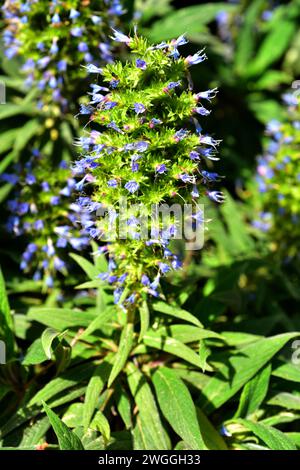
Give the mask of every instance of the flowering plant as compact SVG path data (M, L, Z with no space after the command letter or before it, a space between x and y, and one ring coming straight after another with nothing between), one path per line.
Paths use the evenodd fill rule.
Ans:
M70 176L69 163L63 159L58 166L53 165L52 172L49 168L49 158L38 150L34 148L31 159L25 165L17 164L14 169L15 173L4 173L0 176L2 181L17 185L14 197L8 201L7 205L11 214L8 219L6 226L7 230L17 236L21 236L30 241L22 255L20 267L24 272L33 272L33 279L38 280L42 279L45 287L50 289L54 284L54 278L58 272L67 275L66 255L65 250L67 245L76 250L81 250L88 245L89 239L82 231L78 223L80 207L76 204L70 204L70 196L76 188L76 180Z
M185 58L180 56L178 47L188 42L184 36L172 41L150 46L145 39L137 36L129 37L115 30L113 40L127 44L131 51L130 60L124 64L117 62L98 70L108 88L94 84L90 103L91 121L94 126L89 136L80 138L85 154L74 166L74 171L85 175L82 181L82 195L78 202L86 211L99 215L99 211L107 211L108 217L94 217L94 223L84 227L93 239L109 240L114 222L124 222L126 236L118 236L110 243L103 246L100 250L108 253L109 270L99 276L113 285L115 302L126 309L133 308L147 294L157 297L161 295L160 278L172 270L179 268L181 264L178 254L172 251L170 243L178 228L176 219L171 217L165 226L157 219L148 238L143 237L141 227L149 229L149 222L144 220L141 210L149 214L154 206L165 204L192 204L197 208L190 216L190 222L197 226L204 224L204 215L195 202L205 195L217 202L222 202L223 194L209 189L212 183L220 179L219 174L206 170L206 161L217 159L216 150L219 141L204 133L196 117L202 118L210 113L202 104L210 100L217 94L215 89L193 94L188 67L206 60L205 52L201 51ZM124 197L130 208L121 221L121 208Z
M29 86L35 82L40 90L40 106L56 104L64 112L71 108L76 109L76 102L84 88L83 82L87 74L82 66L92 61L97 64L112 61L112 49L111 42L108 38L108 33L111 27L117 25L118 17L124 13L119 0L7 0L3 5L2 9L6 24L3 37L6 48L5 53L8 59L19 53L25 60L23 70L27 76L26 82Z
M287 93L283 97L288 109L288 118L283 122L273 120L268 124L266 130L269 140L264 155L258 159L257 176L258 189L262 196L262 210L258 219L254 221L254 226L268 233L276 249L287 257L293 257L298 254L300 232L299 228L300 206L300 192L299 188L300 174L300 160L299 156L300 142L299 98Z

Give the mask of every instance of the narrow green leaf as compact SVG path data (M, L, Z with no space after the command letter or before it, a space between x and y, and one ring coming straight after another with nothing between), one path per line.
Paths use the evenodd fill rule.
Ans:
M25 356L22 362L23 365L30 365L39 364L47 360L47 357L43 348L41 338L37 338L30 346L27 351Z
M188 389L172 369L161 367L153 373L153 380L159 405L166 419L174 430L193 450L206 449L200 429L194 404Z
M239 405L237 412L235 416L238 417L246 417L251 414L255 412L259 408L266 396L268 391L269 383L271 372L271 365L269 364L261 370L250 380L245 385L241 394Z
M52 328L47 328L47 329L43 331L41 339L43 349L48 359L51 359L51 352L52 344L55 338L57 338L60 334L60 332Z
M14 327L13 320L11 314L7 296L6 292L5 283L2 272L0 267L0 339L5 342L6 356L6 361L12 358L14 354L15 345L14 338Z
M206 3L202 5L189 6L170 13L154 23L154 24L149 31L150 39L156 42L164 40L171 39L180 35L185 32L188 34L202 32L206 30L205 26L215 19L218 12L223 11L233 11L236 7L235 5L231 5L225 2L218 2L216 3Z
M89 379L95 368L95 364L90 362L91 363L82 364L78 366L72 368L65 372L59 377L55 378L49 382L40 390L33 396L28 405L29 407L35 404L39 404L43 401L48 401L56 395Z
M205 444L209 450L228 450L227 446L223 438L218 430L214 428L212 424L201 410L196 406L197 416L200 428L202 432L202 436Z
M281 407L285 408L289 410L300 410L300 395L296 395L291 393L285 392L281 392L272 397L267 403L268 405L272 405Z
M272 371L272 375L276 376L289 381L296 382L300 383L300 366L295 364L289 363L281 365Z
M243 419L236 420L242 424L266 444L270 449L275 450L296 450L296 447L290 439L282 432L273 427Z
M209 413L213 410L218 408L228 401L246 383L266 364L270 361L273 356L290 340L300 335L297 333L286 333L283 334L259 340L239 349L236 355L231 356L226 363L221 366L218 372L207 384L202 390L204 410Z
M114 397L116 401L116 404L118 412L122 419L125 425L126 429L130 429L132 426L132 412L130 399L124 387L119 384L116 384Z
M144 344L151 347L161 350L174 355L181 358L190 363L200 368L201 368L202 364L201 360L198 354L190 348L183 343L174 338L169 337L165 336L160 336L157 332L149 331L146 334L143 339Z
M252 61L247 70L247 76L252 76L261 74L265 69L280 58L283 54L287 48L296 30L296 23L292 21L286 20L282 20L277 22L277 24L266 37L257 53L256 58ZM273 45L276 44L276 47Z
M48 407L44 401L43 406L46 413L53 428L58 440L60 449L63 450L84 450L84 448L81 441L75 433L71 431L63 421L53 412L49 406Z
M148 305L146 301L143 301L142 304L139 309L140 319L140 329L139 342L142 341L143 338L149 327L150 317Z
M115 312L115 307L108 307L97 316L88 326L84 332L80 335L80 339L83 339L87 337L95 331L95 330L103 328L104 326L112 320Z
M37 321L42 324L61 331L70 327L81 327L88 326L95 318L95 313L87 312L81 312L76 310L64 308L42 308L34 307L29 310L28 314L28 318Z
M127 374L129 387L138 409L139 413L137 420L137 425L140 432L134 432L135 442L134 447L136 450L140 449L163 450L167 450L171 449L170 441L166 432L162 424L155 400L150 387L145 377L132 363L128 363L126 370ZM139 436L143 436L143 439L135 440Z
M201 327L203 326L199 320L193 315L185 310L182 309L178 307L170 305L164 302L159 301L153 304L153 310L168 315L184 320L197 326Z
M109 423L107 419L104 414L100 411L97 411L97 412L91 424L91 428L94 429L98 429L99 431L102 435L105 441L108 442L110 438L111 432Z
M83 257L79 255L74 253L70 253L70 257L80 266L90 279L91 280L95 280L95 279L99 273L98 268L93 264L89 261L87 260Z
M108 382L108 388L109 388L118 375L123 369L125 365L129 355L132 349L133 343L133 323L129 323L124 326L121 334L120 341L117 353L115 354L114 363L113 367L110 374Z
M106 382L107 382L111 369L111 363L112 354L95 369L94 373L89 382L86 390L84 406L83 411L83 417L82 424L84 428L85 432L87 431L97 404L97 400L103 389Z

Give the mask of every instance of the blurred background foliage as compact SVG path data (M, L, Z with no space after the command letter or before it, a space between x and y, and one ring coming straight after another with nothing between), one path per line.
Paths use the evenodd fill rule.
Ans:
M131 350L118 353L124 345L124 320L113 310L111 292L95 281L95 274L105 270L105 259L88 260L72 254L80 269L71 271L63 285L56 283L54 289L41 293L40 285L19 272L23 241L16 241L3 230L0 254L11 309L14 313L15 324L9 347L10 364L2 369L0 397L3 402L1 441L3 447L35 448L47 440L53 448L58 448L53 433L49 435L50 422L58 438L60 449L69 444L60 442L61 419L78 438L73 448L112 449L143 448L203 448L196 422L206 431L204 448L285 449L300 447L299 409L299 366L291 363L291 347L284 347L294 337L288 332L300 330L299 309L300 292L299 259L287 260L287 252L274 257L277 247L269 234L252 225L262 207L262 200L255 181L257 160L268 144L265 128L270 119L285 121L288 109L282 103L282 93L295 91L293 84L300 76L300 0L281 1L263 0L217 2L153 0L126 0L125 29L132 30L134 25L154 43L186 34L190 42L181 48L184 55L192 54L204 47L208 58L205 67L191 71L196 92L219 87L211 115L205 119L205 130L221 141L219 166L226 178L221 181L227 202L222 206L210 205L205 208L210 220L204 248L200 253L187 253L183 270L167 279L163 286L169 305L158 302L151 307L151 328L141 342L127 330ZM7 59L2 48L0 81L6 84L6 105L0 105L0 173L7 171L13 163L26 160L34 142L52 142L52 158L73 160L77 150L73 145L74 138L80 135L80 122L69 115L57 119L36 107L38 90L24 87L20 58ZM175 387L179 405L188 415L191 396L197 413L191 420L194 433L182 433L184 416L174 417L164 404L165 386ZM0 188L3 224L8 216L6 204L14 185L5 181ZM8 302L3 300L2 333L10 330ZM104 387L111 373L112 364L120 361L120 369L114 368L113 377L119 377L115 386ZM160 340L167 337L179 341L177 350ZM41 414L43 400L55 410L57 415L45 408L48 418ZM148 315L143 312L137 326L144 328ZM173 323L174 319L186 328L182 333ZM206 328L201 334L192 328L199 328L199 322ZM119 54L123 60L127 56L122 49ZM139 394L136 389L140 380L142 384ZM134 405L139 409L138 417L134 413ZM158 364L164 366L152 374ZM34 427L25 427L31 419ZM95 387L102 391L95 397ZM78 426L84 417L84 427Z

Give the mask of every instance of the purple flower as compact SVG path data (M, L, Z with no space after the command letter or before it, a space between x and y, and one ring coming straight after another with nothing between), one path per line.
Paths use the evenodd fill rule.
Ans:
M166 165L164 164L158 164L155 169L155 171L159 174L163 174L168 171Z
M98 67L91 63L84 67L87 69L88 73L97 73L102 74L102 69Z
M218 91L217 88L213 88L215 89L210 89L206 91L197 93L195 96L197 100L204 99L205 99L209 101L215 97Z
M186 137L187 137L188 133L188 130L184 129L181 129L175 133L174 138L175 141L178 142L182 140Z
M196 151L191 151L189 155L190 155L191 160L199 160L200 158L200 154Z
M110 37L117 42L119 42L129 44L131 42L131 38L116 30L112 28L112 30L114 33L114 35Z
M19 177L17 175L13 174L3 173L0 178L1 178L2 181L12 184L16 184L19 180Z
M105 104L104 108L107 110L114 108L116 106L117 106L118 103L114 101L109 101Z
M214 181L219 181L221 177L220 176L218 173L214 172L209 172L205 170L203 170L202 173L202 175L204 179L204 183L207 181L205 180Z
M31 185L35 183L36 181L36 179L34 175L32 174L28 174L25 179L26 183L29 185Z
M147 275L143 274L141 278L141 284L145 286L149 286L150 285L150 281Z
M162 121L160 119L152 118L149 123L149 127L152 129L153 128L157 125L162 124Z
M135 180L131 180L125 184L125 189L126 189L132 194L136 192L139 188L139 185Z
M81 27L75 27L70 30L70 34L74 37L81 37L83 32Z
M67 67L67 63L66 60L63 59L57 62L57 68L59 72L63 72L66 71Z
M52 18L51 21L53 24L57 24L61 22L61 20L58 14L59 13L55 13Z
M34 228L37 230L42 230L44 228L44 224L42 220L40 219L39 219L35 221L34 224Z
M50 201L52 205L58 205L60 202L60 197L58 196L52 196Z
M136 62L136 67L141 69L142 70L146 70L147 66L147 64L144 60L140 59L137 59Z
M181 85L181 81L180 80L175 82L170 82L166 87L167 90L171 90Z
M107 184L109 187L113 187L114 188L118 186L117 180L115 179L110 179L107 183Z
M193 109L193 111L200 115L205 116L209 115L211 111L210 111L205 108L201 106L199 107L197 107Z
M193 183L195 179L195 177L191 175L189 175L185 173L186 174L181 174L177 176L185 183Z
M141 152L145 152L148 148L149 147L149 143L145 141L139 141L134 144L134 149Z
M78 51L81 52L87 52L88 50L88 45L84 42L83 41L79 43L78 46Z
M161 262L159 263L159 267L162 273L165 274L169 272L170 270L171 272L171 268L168 264Z
M215 202L220 203L224 202L225 198L224 194L222 192L218 191L208 191L207 194L210 199Z
M146 107L141 103L134 103L134 110L136 114L140 114L145 112L146 111Z
M80 12L79 12L76 10L72 8L70 12L69 18L71 19L75 19L79 17L80 16Z
M193 55L190 55L186 57L185 61L189 66L198 64L204 61L207 57L205 53L204 53L203 50L199 51Z

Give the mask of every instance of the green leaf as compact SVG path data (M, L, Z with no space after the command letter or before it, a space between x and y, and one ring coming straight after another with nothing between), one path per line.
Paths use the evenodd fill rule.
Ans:
M214 428L212 424L200 409L196 406L197 416L200 428L202 432L202 436L205 444L209 450L228 450L227 446L223 438L220 434L218 430Z
M260 47L254 60L252 61L247 70L247 77L261 74L268 67L282 56L286 50L296 30L296 22L285 20L280 20L267 36ZM277 47L273 47L275 43Z
M143 338L149 328L150 318L148 305L146 301L143 301L139 309L140 319L140 329L139 342L142 341Z
M145 376L131 363L128 363L126 370L127 374L129 387L138 409L139 413L137 420L137 428L134 433L134 446L135 450L141 449L162 450L167 450L171 449L170 441L166 432L162 424L155 400L150 387L146 380Z
M158 336L164 336L164 337L168 336L173 338L184 343L189 343L201 340L207 338L212 338L223 339L222 336L215 332L198 327L189 325L181 324L173 324L173 325L162 327L156 330L150 330L149 333L154 333Z
M90 362L90 363L81 364L78 366L71 368L65 372L59 377L53 379L49 382L40 390L33 396L28 405L29 407L35 404L39 404L43 401L48 401L54 397L58 394L70 388L80 384L84 381L88 380L94 371L95 367L94 363Z
M153 304L153 309L158 312L178 318L182 320L184 320L197 326L201 327L203 326L199 320L193 315L185 310L182 309L178 307L170 305L164 302L157 302Z
M45 440L45 435L48 430L50 426L49 420L47 416L37 419L32 425L32 423L24 429L24 431L21 442L20 442L19 446L25 447L34 446L40 443L41 439Z
M13 320L11 314L5 287L5 283L2 272L0 267L0 339L5 342L6 356L6 361L12 358L14 354L15 347L14 336L14 327Z
M299 333L286 333L279 335L262 339L248 345L239 349L236 355L231 356L226 363L221 366L218 372L207 384L202 390L204 410L209 413L213 410L218 408L225 403L241 389L261 368L265 366L278 351L292 338L299 336Z
M160 336L158 332L148 331L143 339L144 344L151 347L161 350L174 355L181 358L190 363L200 368L202 367L202 363L200 358L198 354L189 347L183 343L174 338L165 336Z
M193 450L206 449L200 429L194 404L189 391L185 385L171 369L163 367L159 367L153 375L153 382L156 392L157 399L164 416L174 430Z
M64 308L42 308L34 307L29 310L28 314L28 318L50 327L61 331L66 329L70 327L81 327L88 326L91 321L95 319L95 313L87 312L81 312L76 310Z
M272 371L272 375L279 377L286 380L300 383L300 366L295 364L289 363L281 365Z
M85 400L84 404L82 424L84 428L85 432L87 431L97 404L98 398L104 387L104 386L108 379L111 369L111 363L110 363L112 355L109 355L95 370L93 375L90 380L88 384L85 396Z
M96 330L102 328L111 321L115 312L115 307L108 307L97 316L88 326L84 332L80 335L80 339L83 339L87 337L91 334Z
M62 418L62 420L67 426L71 428L75 428L79 426L77 425L82 422L83 410L83 403L72 403L68 408L64 414Z
M111 434L109 422L105 416L101 411L97 411L97 412L91 424L91 428L94 429L98 429L99 431L102 435L105 441L108 442Z
M271 372L271 365L269 364L256 374L251 380L247 382L242 391L238 409L235 417L246 417L252 414L259 408L266 396L268 391L269 383Z
M240 419L236 421L242 424L266 444L270 449L275 450L296 450L296 447L290 439L282 432L273 427L258 423L256 423L244 419Z
M132 415L131 404L130 399L125 389L122 385L118 384L116 384L114 397L116 401L116 404L118 412L122 419L125 425L126 429L130 429L132 426Z
M47 357L43 348L41 338L37 338L29 347L25 356L22 362L23 365L30 365L39 364L47 360Z
M269 400L268 400L267 404L282 407L291 410L300 410L300 395L295 395L291 393L286 392L282 392L277 394Z
M51 409L44 401L43 406L46 413L57 437L58 438L59 446L61 450L85 450L80 440L75 433L70 430L67 426Z
M298 449L300 449L300 432L288 432L284 435L289 439L295 444Z
M124 326L121 334L120 341L117 353L115 354L114 363L113 367L110 374L108 382L108 387L112 386L111 385L118 375L123 369L125 365L129 355L132 349L133 341L133 323L129 323Z
M48 359L51 359L51 354L52 344L55 338L62 334L58 331L52 328L47 328L47 329L43 331L41 339L43 349Z
M155 42L174 38L186 32L188 35L195 33L202 32L206 30L205 26L214 20L217 14L221 11L232 11L236 9L236 7L225 2L221 2L217 3L207 3L203 5L199 5L182 8L169 14L162 19L155 22L150 29L148 34L151 40Z
M89 261L87 260L83 257L79 255L74 253L70 253L70 257L80 266L90 279L91 280L95 280L95 279L99 273L99 271L97 267Z
M235 66L238 73L243 74L246 72L249 61L253 55L254 50L255 46L255 38L253 32L257 19L261 12L261 10L264 4L264 0L253 0L250 4L245 13L243 17L243 24L240 30L236 43L236 51L234 55Z

